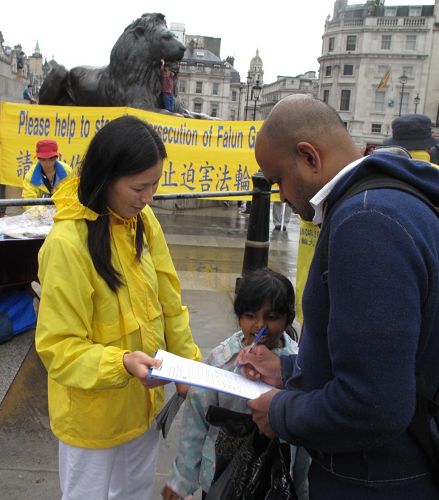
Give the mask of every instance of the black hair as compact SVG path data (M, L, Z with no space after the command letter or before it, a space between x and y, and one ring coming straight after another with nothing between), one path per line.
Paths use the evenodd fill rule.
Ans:
M295 295L294 288L290 280L283 275L268 268L263 268L251 271L242 278L234 301L234 308L235 314L239 317L248 312L256 312L268 301L271 305L272 310L279 314L286 314L287 327L286 331L297 341L297 335L292 326L295 316Z
M164 145L160 137L151 125L134 116L125 115L110 122L98 131L90 143L81 165L80 178L78 193L79 201L84 205L100 215L95 221L87 221L88 231L88 246L94 266L99 275L104 279L112 291L116 291L122 284L121 276L111 263L111 253L108 210L108 189L116 181L122 177L142 172L154 166L167 156ZM136 244L136 259L140 261L144 243L144 226L140 213L137 217Z

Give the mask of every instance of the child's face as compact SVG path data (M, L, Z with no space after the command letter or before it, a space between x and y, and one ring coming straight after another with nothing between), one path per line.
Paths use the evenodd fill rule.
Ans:
M281 338L283 333L287 326L287 314L280 314L272 310L270 302L266 302L257 312L246 312L239 317L239 324L244 336L244 345L250 345L256 335L263 326L266 326L267 330L265 334L262 337L259 343L265 345L268 349L272 349L276 347L281 347Z

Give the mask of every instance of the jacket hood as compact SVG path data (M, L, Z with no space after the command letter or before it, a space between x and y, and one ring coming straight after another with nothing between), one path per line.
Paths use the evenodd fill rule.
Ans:
M368 156L341 179L334 188L328 198L328 205L332 205L335 201L343 195L352 184L365 177L374 173L379 174L384 174L395 178L407 183L421 191L435 206L439 206L439 169L424 161L410 159L393 153L377 152Z
M78 198L78 193L79 177L75 177L61 185L59 189L53 194L52 199L56 207L56 212L54 216L54 221L67 220L77 220L84 219L93 221L97 219L99 215L97 213L81 204Z

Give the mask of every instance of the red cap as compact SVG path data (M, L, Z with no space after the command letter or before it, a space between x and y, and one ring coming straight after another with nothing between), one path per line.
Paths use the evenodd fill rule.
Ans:
M58 157L58 147L56 141L52 140L39 140L36 146L36 154L37 158L48 159L46 158Z

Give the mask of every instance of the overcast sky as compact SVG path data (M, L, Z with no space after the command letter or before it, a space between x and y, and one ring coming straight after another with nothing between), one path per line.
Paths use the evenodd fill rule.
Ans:
M21 43L26 55L31 55L38 41L43 58L54 59L69 69L79 65L102 66L108 64L112 47L126 26L144 13L160 12L165 15L168 26L172 23L184 23L188 34L221 37L221 58L235 56L235 67L240 73L241 81L245 81L250 61L258 49L264 65L264 83L275 81L277 75L294 76L310 70L318 70L317 59L320 55L325 20L328 14L332 15L334 0L269 0L262 2L231 0L214 1L178 0L125 0L112 2L96 0L77 0L70 2L61 2L57 0L22 0L18 2L2 2L0 21L0 28L6 43L12 46ZM385 5L411 5L434 4L434 0L387 0ZM362 3L350 0L349 4Z

